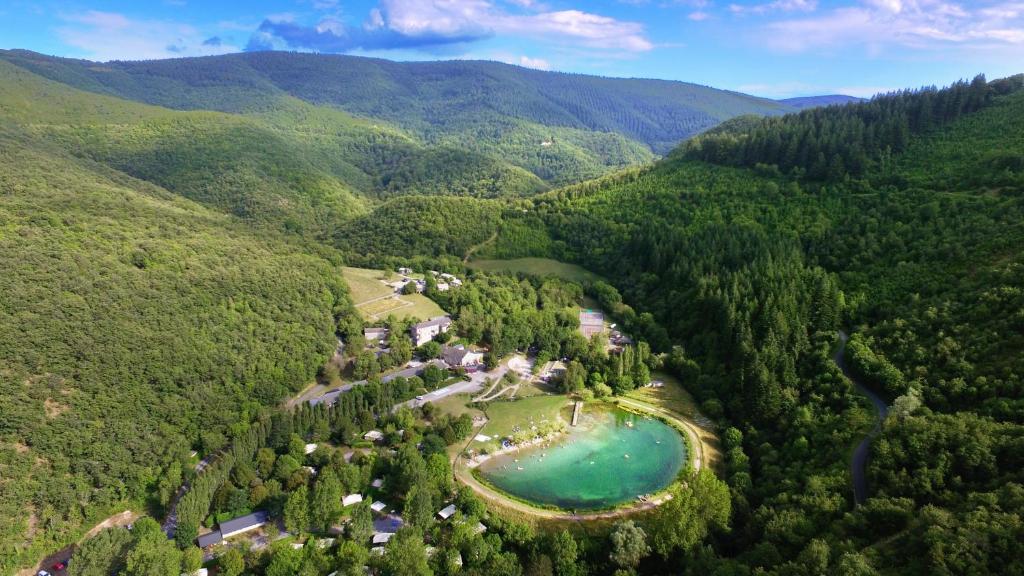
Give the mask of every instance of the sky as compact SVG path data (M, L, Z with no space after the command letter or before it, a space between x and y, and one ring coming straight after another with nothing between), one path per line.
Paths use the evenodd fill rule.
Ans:
M1024 0L350 0L73 0L69 1L5 0L0 3L0 48L24 48L48 54L101 61L150 59L219 54L267 49L362 55L399 60L473 59L495 60L538 69L622 77L642 77L686 81L773 98L838 93L864 97L897 89L946 84L981 73L993 78L1024 72Z

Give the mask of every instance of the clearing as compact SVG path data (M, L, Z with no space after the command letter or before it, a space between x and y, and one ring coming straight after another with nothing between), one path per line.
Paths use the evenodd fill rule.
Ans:
M397 274L388 275L384 270L344 267L342 271L343 277L348 285L354 305L365 321L374 322L392 315L400 319L415 318L424 320L446 314L435 302L420 294L402 295L395 292L394 288L385 283L386 280L397 281L403 277Z
M492 272L519 273L543 277L551 276L575 282L590 282L602 280L600 276L577 265L566 263L551 259L541 258L520 258L508 260L478 260L472 261L467 264L469 268Z

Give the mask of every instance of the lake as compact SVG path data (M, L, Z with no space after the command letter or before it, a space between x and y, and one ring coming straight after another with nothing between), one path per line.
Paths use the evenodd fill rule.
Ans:
M595 510L637 500L638 495L652 494L668 486L676 477L686 462L686 446L679 432L661 421L610 407L587 405L578 425L547 446L537 446L492 458L481 465L478 470L483 478L502 491L528 501L573 510Z

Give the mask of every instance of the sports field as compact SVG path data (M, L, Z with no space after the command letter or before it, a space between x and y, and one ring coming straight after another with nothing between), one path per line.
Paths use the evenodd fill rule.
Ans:
M543 277L552 276L575 282L589 282L601 280L601 277L579 266L551 259L541 258L521 258L508 260L477 260L467 263L468 267L485 271L513 273L519 273Z

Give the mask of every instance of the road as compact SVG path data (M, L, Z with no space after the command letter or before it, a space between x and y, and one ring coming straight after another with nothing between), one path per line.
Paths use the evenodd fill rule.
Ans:
M296 403L307 402L314 406L321 403L333 404L337 397L351 390L355 387L367 384L368 380L361 380L345 384L326 392L324 387L310 389L300 395ZM400 377L409 378L420 375L430 363L444 370L449 366L441 360L433 360L428 363L418 364L406 368L402 370L390 373L380 379L385 383Z
M888 413L888 404L871 390L866 387L851 373L845 362L845 352L848 336L844 331L839 331L840 344L834 356L834 361L844 374L854 385L858 391L869 398L876 411L876 421L874 427L861 441L854 450L851 461L851 472L854 489L854 499L857 506L865 502L868 496L868 489L866 475L866 467L872 440L880 433L882 424Z
M529 373L532 368L532 361L517 355L502 363L491 372L478 372L470 374L470 380L458 382L433 391L412 400L398 404L393 409L397 409L403 406L418 407L428 402L436 402L449 396L464 393L470 394L481 391L488 379L496 381L501 379L510 369L517 372L521 378L529 378Z

